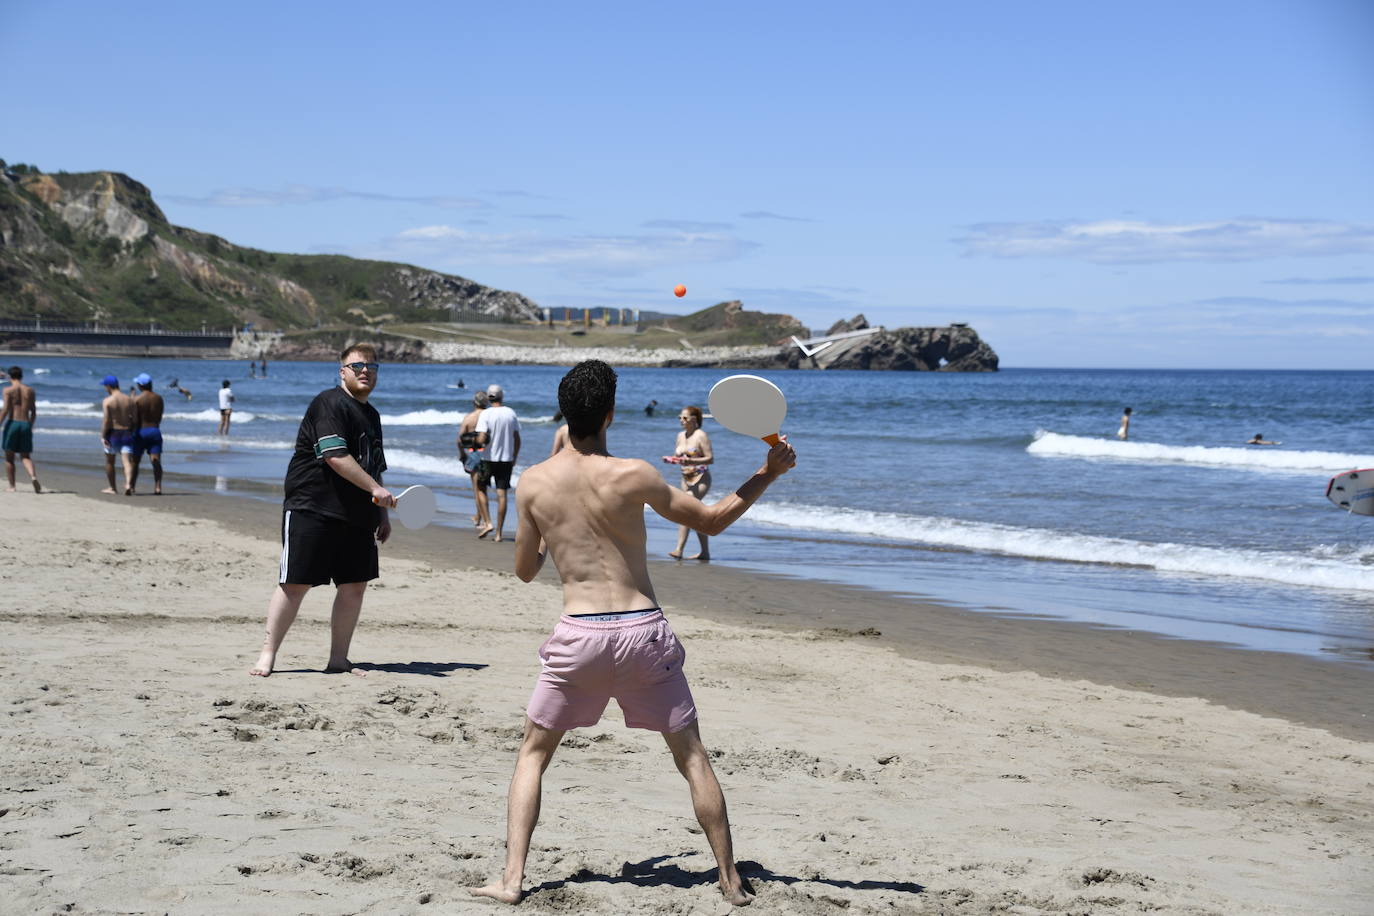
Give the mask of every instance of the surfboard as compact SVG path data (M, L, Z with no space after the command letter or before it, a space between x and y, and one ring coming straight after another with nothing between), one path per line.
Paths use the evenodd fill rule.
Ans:
M1326 492L1327 497L1333 504L1354 514L1374 516L1374 469L1360 469L1341 473L1333 477L1328 484Z

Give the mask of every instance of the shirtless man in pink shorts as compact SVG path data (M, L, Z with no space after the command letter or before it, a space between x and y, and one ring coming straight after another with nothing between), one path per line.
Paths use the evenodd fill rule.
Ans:
M745 513L775 479L795 465L795 453L785 440L770 449L764 464L738 491L709 506L664 481L655 467L644 461L610 457L605 436L614 416L616 375L606 363L590 359L575 366L560 382L558 401L569 426L570 447L524 472L518 485L515 571L523 581L532 581L551 552L563 585L564 615L539 652L543 665L527 710L524 735L509 793L506 863L501 879L470 892L511 904L521 901L528 846L539 817L543 774L567 729L595 725L612 696L620 703L627 726L660 731L690 789L694 810L717 861L722 895L735 906L748 905L754 898L736 868L725 801L699 735L696 709L683 670L685 653L659 608L648 574L643 510L646 505L666 519L715 536Z

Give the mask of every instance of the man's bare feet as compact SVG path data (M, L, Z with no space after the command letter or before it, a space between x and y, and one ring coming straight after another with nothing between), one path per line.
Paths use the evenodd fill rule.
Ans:
M346 658L340 661L330 659L324 669L325 673L335 674L340 673L350 673L360 677L366 677L366 672L358 668Z
M275 660L275 654L271 652L264 650L255 666L249 672L250 676L263 677L267 677L272 674Z
M493 543L499 543L503 541L503 537L498 533L493 539Z
M697 560L701 562L709 562L710 559L709 552L703 552L686 558L690 560Z
M16 492L16 487L12 486L6 488L6 492Z
M740 877L738 885L732 887L722 878L719 883L723 897L733 906L746 906L753 902L755 898L752 887L746 879Z
M512 889L508 887L503 883L498 881L480 888L468 888L470 895L490 898L502 903L513 904L519 903L523 897L523 890L519 887Z
M35 493L43 493L42 488L38 480L35 478L32 482L33 488Z
M669 551L668 556L676 560L682 560L682 554L674 551Z
M134 495L134 488L131 486L126 486L124 493L125 496L130 496Z
M158 496L162 495L162 491L160 487L155 487L154 492L153 490L153 495Z
M486 538L488 534L492 533L494 530L494 526L489 525L477 534L477 536L480 540Z
M106 487L100 491L103 494L117 494L117 491L113 488Z

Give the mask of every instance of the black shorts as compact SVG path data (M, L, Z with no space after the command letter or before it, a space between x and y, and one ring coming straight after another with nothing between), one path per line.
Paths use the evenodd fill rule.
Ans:
M498 490L508 490L510 486L510 481L514 466L514 462L490 461L484 461L489 470L491 486Z
M332 580L337 585L370 581L379 577L377 545L373 531L353 526L341 521L294 510L284 510L283 515L279 584L325 585Z

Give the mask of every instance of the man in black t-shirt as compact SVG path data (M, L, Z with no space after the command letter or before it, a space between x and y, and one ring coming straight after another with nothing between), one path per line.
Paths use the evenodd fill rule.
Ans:
M260 658L249 675L265 677L272 673L277 652L309 588L333 581L336 586L331 622L331 647L326 672L356 671L347 654L360 613L367 582L378 577L378 544L388 540L391 530L387 509L396 501L380 480L386 468L379 413L367 402L376 384L379 366L373 346L359 343L341 353L340 386L324 391L312 401L302 421L286 476L279 581L269 602L266 637Z

